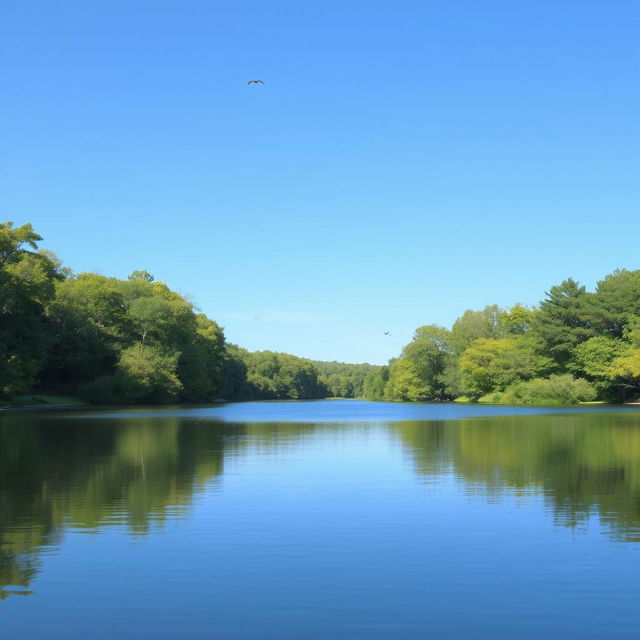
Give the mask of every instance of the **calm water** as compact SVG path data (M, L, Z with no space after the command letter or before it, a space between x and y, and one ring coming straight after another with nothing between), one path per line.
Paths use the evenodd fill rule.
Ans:
M0 418L0 636L10 638L467 638L638 638L640 626L640 412L632 409L556 409L323 401L292 403L248 403L208 408L142 409L100 412L2 414Z

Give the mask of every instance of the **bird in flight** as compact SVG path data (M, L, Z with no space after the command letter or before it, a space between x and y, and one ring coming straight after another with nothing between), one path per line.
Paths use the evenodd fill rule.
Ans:
M391 332L390 331L386 331L385 330L384 335L391 335Z
M254 84L256 84L261 83L259 84L263 84L265 83L261 80L257 79L255 80L249 80L247 83L247 85Z

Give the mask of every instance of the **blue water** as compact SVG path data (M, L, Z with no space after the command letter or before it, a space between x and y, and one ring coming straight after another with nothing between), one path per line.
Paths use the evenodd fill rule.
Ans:
M0 636L11 638L541 638L636 638L640 627L638 580L640 565L640 413L636 410L487 407L434 404L407 405L348 401L246 403L214 407L5 415L0 418L0 595Z
M476 417L495 416L592 413L638 412L638 408L631 406L514 406L450 403L397 403L354 400L319 400L315 401L273 401L232 403L211 407L128 408L115 411L80 413L79 417L105 418L168 417L193 418L207 420L213 419L232 422L340 423L413 421L418 420L454 420Z

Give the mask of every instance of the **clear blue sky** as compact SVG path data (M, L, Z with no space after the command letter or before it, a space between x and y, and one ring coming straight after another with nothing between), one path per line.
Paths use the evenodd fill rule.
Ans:
M319 359L382 363L399 352L417 326L429 323L448 325L467 308L539 302L547 288L570 276L589 286L617 267L640 268L640 84L638 39L640 4L635 0L473 0L441 2L318 1L4 0L0 9L0 219L33 223L46 242L75 271L95 270L122 278L135 269L146 269L192 299L225 328L228 339L250 349L273 349ZM246 86L255 77L266 84Z

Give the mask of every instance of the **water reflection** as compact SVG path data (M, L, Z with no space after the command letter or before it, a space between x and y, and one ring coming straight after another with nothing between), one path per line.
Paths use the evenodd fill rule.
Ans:
M596 513L607 527L611 536L618 540L640 542L640 417L636 414L594 414L527 417L497 417L489 419L429 423L427 427L424 422L396 423L390 427L412 454L418 473L428 476L441 473L448 469L474 493L488 500L495 500L506 492L518 495L542 494L552 510L557 524L574 527Z
M126 526L132 534L144 535L170 518L185 516L196 494L223 474L225 458L251 455L258 449L283 451L290 447L313 446L315 434L337 433L336 446L349 446L357 457L359 435L372 431L383 432L390 441L401 442L415 473L434 482L452 475L472 493L493 502L505 494L541 494L547 500L558 524L573 527L597 513L616 540L640 542L640 422L638 414L583 414L497 417L441 422L423 421L376 424L225 423L211 420L182 419L174 416L85 419L32 415L4 417L0 429L0 599L12 594L26 594L38 571L40 556L60 544L64 531L70 527L91 532L113 525ZM378 473L385 474L384 463Z
M145 534L152 523L157 525L189 504L195 491L223 472L223 450L239 446L239 439L225 440L227 434L238 435L238 428L221 425L216 429L204 428L196 423L176 419L134 420L74 421L45 417L20 417L4 419L0 429L0 598L17 589L1 590L6 584L26 589L37 572L39 552L59 543L65 528L69 526L93 532L106 524L126 525L134 534Z

